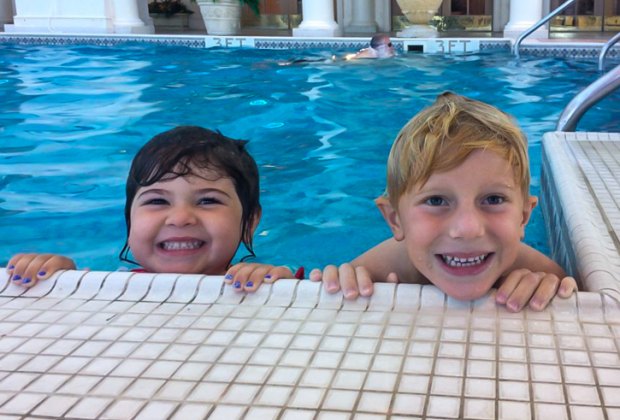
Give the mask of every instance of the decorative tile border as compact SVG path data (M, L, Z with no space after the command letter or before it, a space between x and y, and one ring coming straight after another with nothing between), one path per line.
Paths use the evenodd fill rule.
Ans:
M23 45L73 45L82 44L104 46L113 46L129 42L200 48L216 46L228 48L236 48L241 47L263 49L344 49L354 50L363 48L368 45L368 38L304 38L282 37L250 37L246 36L218 37L204 35L136 35L132 36L116 35L62 35L40 34L5 34L0 34L0 43L13 43ZM526 55L554 57L597 58L601 48L600 44L575 45L568 43L555 44L553 43L545 44L538 43L521 45L521 53ZM479 50L484 52L497 51L508 52L511 48L511 40L503 38L490 39L486 38L461 38L462 42L476 40L479 44ZM397 52L404 53L406 44L427 41L436 41L443 38L425 39L391 38ZM611 58L620 57L620 46L610 49L607 55Z

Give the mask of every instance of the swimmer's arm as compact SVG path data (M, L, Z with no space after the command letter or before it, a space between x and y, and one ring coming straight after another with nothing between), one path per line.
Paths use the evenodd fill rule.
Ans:
M506 276L499 280L497 286L496 302L506 306L509 311L518 312L526 306L538 311L543 310L556 295L562 298L568 298L578 289L576 281L573 277L567 276L563 269L555 262L540 252L522 243L518 257Z
M44 280L48 278L54 273L60 270L70 270L77 269L74 261L69 258L60 255L50 254L23 253L17 254L10 259L7 265L7 271L10 276L10 280L14 283L28 288L33 286L40 280Z

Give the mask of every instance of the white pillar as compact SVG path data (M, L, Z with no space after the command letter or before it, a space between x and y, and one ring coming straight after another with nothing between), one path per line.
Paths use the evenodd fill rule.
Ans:
M342 32L338 25L334 19L334 11L333 0L303 0L302 5L302 13L303 19L299 27L293 29L293 36L298 37L330 37L341 36Z
M114 33L153 33L155 28L150 27L141 19L139 5L148 7L142 0L114 0Z
M14 11L13 10L12 0L0 0L0 31L4 30L4 25L9 24L13 22Z
M350 16L352 16L350 22L345 23L345 33L351 33L374 34L377 30L377 26L375 20L375 9L374 0L348 0L347 2L350 9Z
M531 27L543 17L543 8L542 6L543 0L530 0L526 1L520 0L510 0L510 19L504 29L504 37L516 38L523 32ZM529 36L533 38L548 38L548 29L544 25Z

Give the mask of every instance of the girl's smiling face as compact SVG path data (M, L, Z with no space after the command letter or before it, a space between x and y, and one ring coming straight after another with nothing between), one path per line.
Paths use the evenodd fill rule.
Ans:
M150 186L140 187L131 206L130 218L131 224L128 240L128 244L137 263L150 272L186 273L220 275L225 273L241 241L242 206L231 179L220 175L213 171L203 171L200 177L194 175L171 177L165 177ZM251 227L252 234L258 222L258 216Z
M448 295L457 299L470 300L483 296L510 267L516 260L525 226L536 203L536 198L530 196L526 201L511 167L504 158L492 151L477 150L471 153L462 164L451 170L432 174L424 185L413 188L401 196L396 210L386 203L380 206L397 240L404 240L410 260L419 272Z

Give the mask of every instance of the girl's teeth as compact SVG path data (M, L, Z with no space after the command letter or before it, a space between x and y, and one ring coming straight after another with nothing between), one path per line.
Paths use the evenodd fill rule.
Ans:
M165 250L187 250L196 249L203 245L203 241L189 241L187 242L162 242L161 247Z
M448 265L452 267L467 267L476 265L480 264L487 258L488 254L484 254L479 256L474 257L464 258L455 257L447 255L442 255L443 261Z

